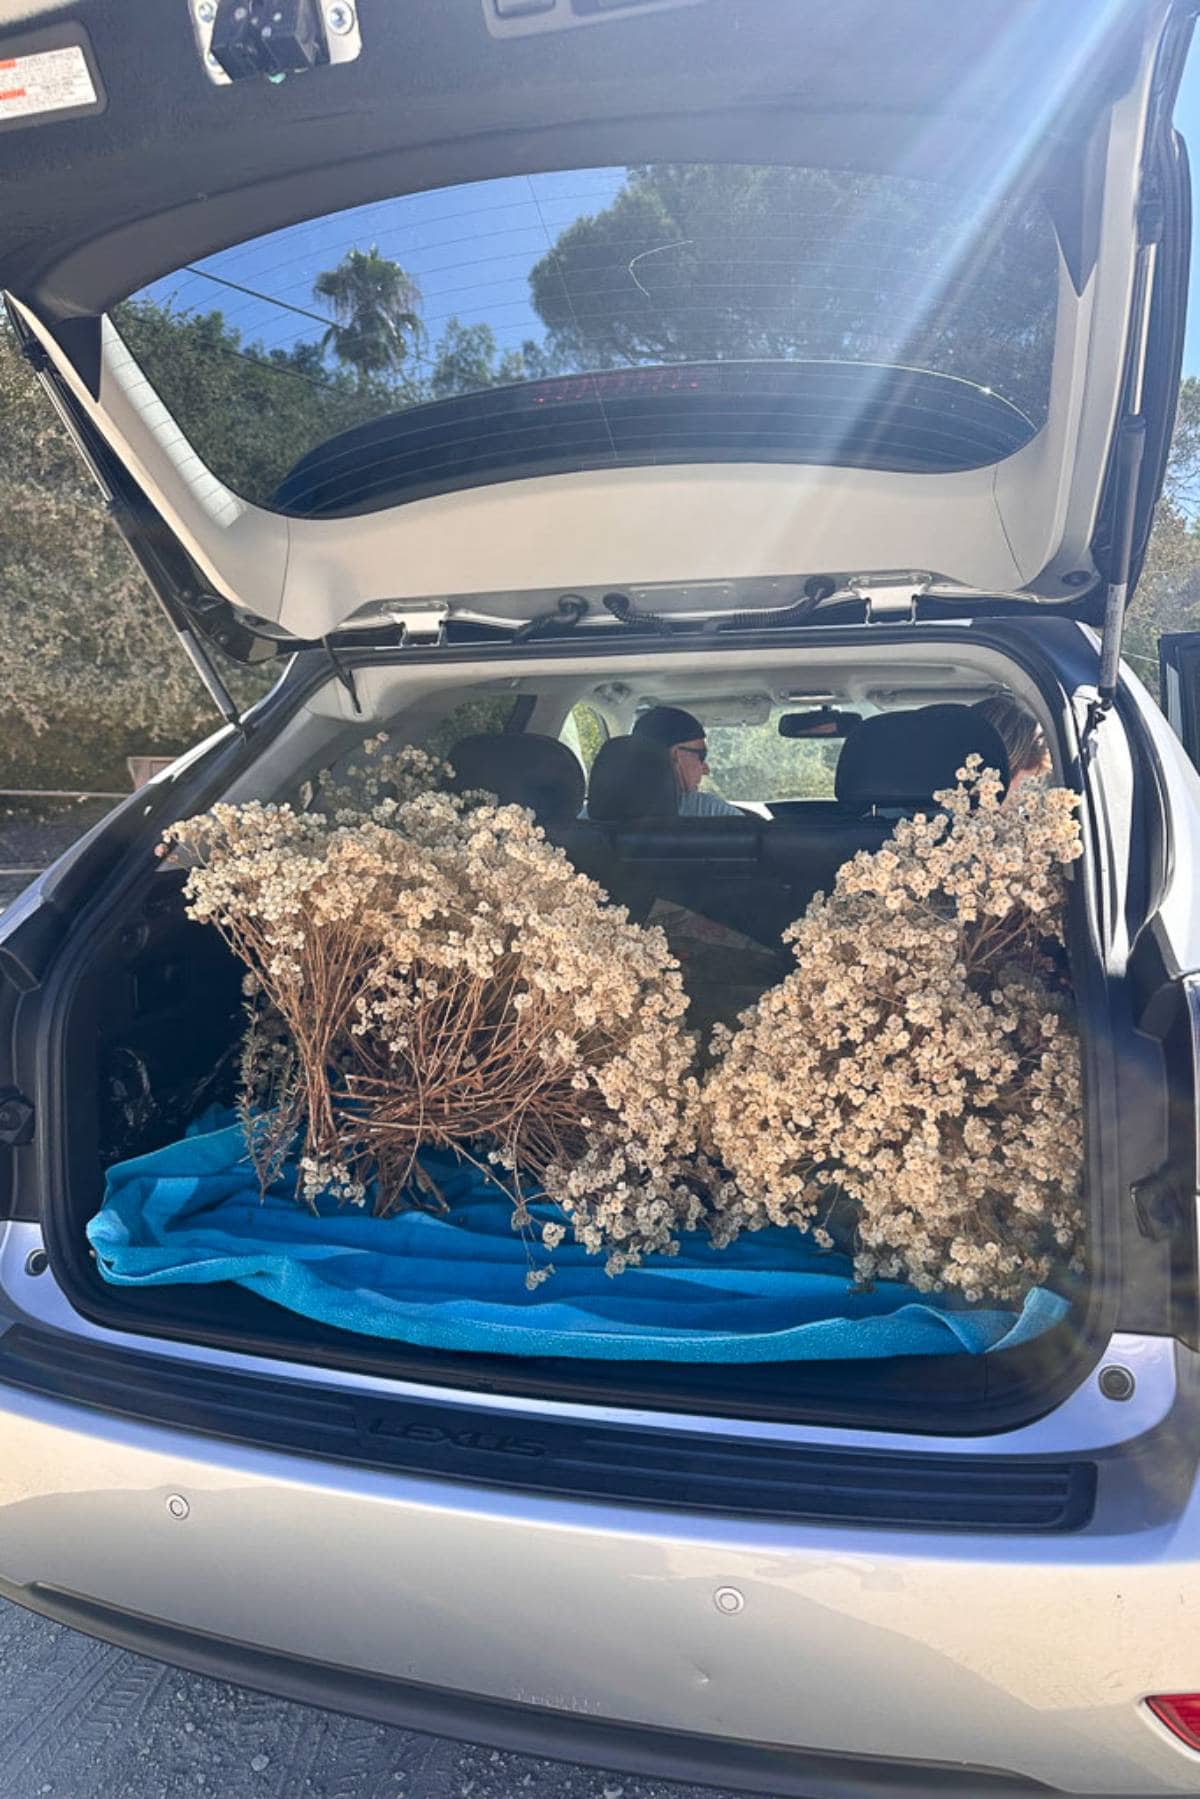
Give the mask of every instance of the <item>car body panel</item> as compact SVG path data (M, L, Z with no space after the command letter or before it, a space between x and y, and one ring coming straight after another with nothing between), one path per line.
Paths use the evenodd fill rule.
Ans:
M1183 1691L1194 1678L1194 1646L1200 1631L1200 1495L1193 1489L1177 1519L1143 1529L1134 1516L1057 1541L924 1537L917 1533L791 1528L542 1501L237 1452L18 1394L1 1395L6 1459L0 1475L0 1578L12 1588L47 1588L214 1636L442 1688L573 1713L748 1742L998 1767L1069 1791L1120 1794L1194 1791L1199 1761L1148 1724L1140 1706L1147 1691Z

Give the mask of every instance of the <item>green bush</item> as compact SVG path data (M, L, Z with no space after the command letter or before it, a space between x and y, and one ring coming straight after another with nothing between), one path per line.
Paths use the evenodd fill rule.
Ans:
M212 704L105 512L105 505L6 328L0 328L0 628L0 690L6 700L0 720L0 787L74 785L116 789L129 785L124 757L131 753L176 753L213 727Z

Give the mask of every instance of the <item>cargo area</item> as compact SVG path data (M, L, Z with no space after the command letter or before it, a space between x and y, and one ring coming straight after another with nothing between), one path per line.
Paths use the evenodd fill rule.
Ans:
M274 727L223 797L285 799L303 805L320 770L350 768L369 730L490 768L493 788L532 807L550 838L636 918L682 916L715 924L720 951L691 963L692 1022L733 1017L787 965L780 935L856 851L876 849L895 827L897 769L866 768L838 793L837 765L845 744L789 740L777 729L780 716L827 709L927 717L926 707L966 707L1005 693L1036 714L1053 748L1056 777L1071 776L1046 700L1026 674L989 651L966 655L926 643L867 665L832 648L807 652L802 666L754 652L723 653L720 668L696 655L628 654L589 668L545 653L516 679L507 666L465 688L449 668L402 669L380 655L355 672L361 722L341 681L314 681L305 702ZM1066 1281L1067 1315L1029 1341L985 1355L944 1354L750 1365L460 1353L368 1337L305 1318L232 1283L120 1289L103 1282L85 1236L111 1166L178 1141L207 1107L231 1105L237 1086L244 972L214 931L186 919L182 869L163 864L148 845L129 865L124 897L48 989L60 996L62 1094L73 1124L62 1145L63 1181L45 1229L54 1271L75 1307L108 1328L473 1390L581 1398L695 1412L971 1432L989 1428L989 1418L1038 1415L1074 1384L1097 1351L1092 1334L1104 1313L1105 1194L1088 1190L1088 1276ZM672 702L706 716L714 778L741 814L694 819L654 817L640 794L625 817L594 781L597 757L648 704ZM1081 1001L1087 1129L1111 1143L1118 1118L1097 1119L1090 1097L1100 1079L1087 1008L1105 998L1099 981ZM1088 938L1082 869L1068 882L1072 971ZM578 763L587 814L545 774L561 745Z

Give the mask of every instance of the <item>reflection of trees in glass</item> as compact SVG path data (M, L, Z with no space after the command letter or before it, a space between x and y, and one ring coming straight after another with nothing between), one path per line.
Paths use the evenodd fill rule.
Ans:
M531 294L553 350L577 367L744 358L877 361L932 369L990 386L1041 422L1045 415L1054 323L1058 258L1050 221L1039 207L1006 206L984 220L973 198L924 183L860 172L796 168L669 164L634 168L610 206L567 227L531 273Z
M440 342L429 383L432 399L442 399L490 386L497 377L497 346L494 331L485 323L465 325L455 316L448 322ZM521 359L513 356L514 368L509 379L519 379L522 371Z
M301 342L287 350L245 341L220 312L181 314L148 300L133 300L114 308L114 320L128 347L202 459L238 493L266 502L301 454L335 434L395 408L394 391L375 379L363 380L345 369L327 368L319 344Z
M465 326L456 315L448 321L437 345L427 386L427 398L438 400L495 386L540 378L552 371L550 359L541 344L529 339L519 348L500 352L494 332L485 321Z
M512 714L515 702L512 695L483 694L461 700L433 726L423 739L422 746L429 754L443 760L451 758L454 747L466 737L482 733L490 734L502 732Z
M487 319L450 317L435 342L425 337L420 289L408 271L376 247L352 249L312 283L318 311L308 340L273 349L233 328L221 313L178 313L143 298L116 309L134 353L198 450L229 485L261 502L302 455L349 427L420 404L507 384L600 367L713 360L804 359L911 364L991 386L1039 423L1045 415L1059 260L1050 224L1040 208L1009 205L984 222L953 189L860 172L726 165L665 165L631 169L610 205L567 226L530 273L530 300L545 333L505 349ZM268 320L272 297L249 290Z
M322 338L322 349L331 350L339 361L356 370L361 382L397 371L422 333L419 309L422 297L418 286L396 261L381 255L375 245L368 250L352 248L335 268L319 274L313 286L314 297L329 304L335 316Z

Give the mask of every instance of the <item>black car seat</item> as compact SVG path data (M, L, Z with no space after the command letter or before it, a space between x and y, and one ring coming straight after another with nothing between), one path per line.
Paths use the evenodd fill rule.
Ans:
M981 756L985 766L995 768L1007 786L1009 775L1008 755L998 731L971 706L945 703L904 711L878 714L866 720L846 741L838 761L835 778L836 799L845 811L858 816L871 812L913 812L932 808L934 792L956 785L957 771L973 753Z
M934 809L933 793L956 785L957 772L971 754L978 754L1008 782L1008 764L1003 742L993 727L969 707L955 704L937 704L912 710L876 715L865 720L844 746L836 772L836 789L841 814L807 823L789 816L780 820L764 842L764 865L787 880L796 917L818 892L830 892L840 867L860 850L875 850L885 842L900 817Z
M559 740L535 733L516 734L487 733L464 737L449 753L448 759L455 773L450 786L457 792L484 791L496 796L502 803L527 807L548 832L558 833L576 819L584 803L585 778L577 758Z
M678 792L669 752L659 744L629 736L612 738L602 746L594 761L588 788L588 818L600 824L623 824L635 820L678 818Z

